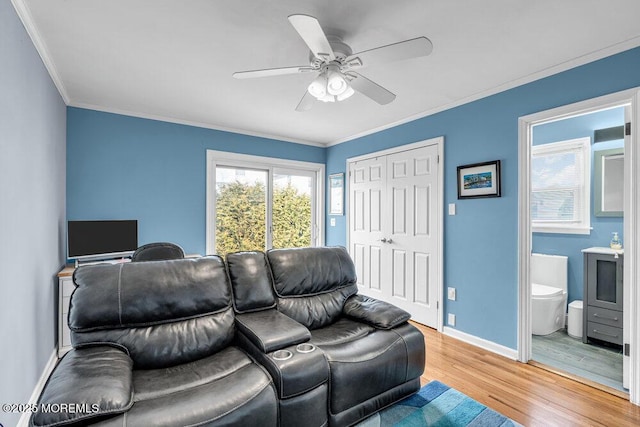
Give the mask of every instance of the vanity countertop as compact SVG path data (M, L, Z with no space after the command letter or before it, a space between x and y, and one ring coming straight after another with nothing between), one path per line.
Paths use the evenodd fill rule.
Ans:
M612 249L608 247L590 247L592 248L587 248L582 250L583 253L593 253L610 255L614 255L618 254L619 255L624 254L624 249Z

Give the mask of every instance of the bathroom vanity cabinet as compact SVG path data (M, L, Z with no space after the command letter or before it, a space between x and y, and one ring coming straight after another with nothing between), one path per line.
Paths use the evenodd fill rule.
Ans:
M617 250L601 247L583 249L584 259L584 285L583 334L582 340L585 344L591 338L619 345L623 344L623 250Z

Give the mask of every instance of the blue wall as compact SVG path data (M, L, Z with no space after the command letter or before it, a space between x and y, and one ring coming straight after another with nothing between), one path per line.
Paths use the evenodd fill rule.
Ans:
M206 254L206 150L210 149L230 152L321 163L325 162L325 148L272 140L214 130L76 108L67 108L67 220L104 219L137 219L139 223L139 244L157 241L170 241L180 244L187 253Z
M0 403L27 403L49 359L53 354L56 341L56 276L64 262L65 189L65 105L9 0L0 4L0 270L1 274L0 295ZM16 425L21 414L0 412L0 424L7 427Z
M608 246L613 232L617 230L624 243L623 234L623 217L595 217L594 212L594 152L602 150L623 147L625 142L621 140L594 143L594 130L624 125L624 108L620 107L537 126L533 129L533 144L537 145L584 137L590 137L592 142L591 169L591 224L592 230L589 235L542 233L533 233L532 245L533 252L547 254L568 256L568 302L583 299L583 255L580 250L595 246Z
M327 148L327 174L345 172L347 158L438 136L445 137L445 166L444 204L457 204L457 215L444 217L444 286L457 287L457 301L445 301L445 313L456 313L456 328L466 333L515 349L517 345L518 245L517 241L518 229L517 179L518 175L518 117L634 87L640 85L640 47L473 102L371 135ZM456 166L496 159L502 160L502 198L458 200L456 188ZM336 227L327 226L326 243L346 245L346 217L337 217Z
M326 174L345 172L347 158L439 136L445 137L445 164L444 202L457 204L457 216L444 216L444 285L458 288L458 301L445 301L445 313L457 314L457 330L515 349L517 338L517 240L518 228L517 183L518 117L640 85L640 48L638 48L399 126L325 149L149 120L73 108L68 109L68 143L67 203L68 219L135 218L140 219L140 243L157 240L177 241L189 252L205 253L205 150L211 149L326 163ZM456 166L495 159L502 160L502 198L457 200ZM336 226L330 227L331 216L327 215L325 242L330 245L346 245L346 216L335 216Z

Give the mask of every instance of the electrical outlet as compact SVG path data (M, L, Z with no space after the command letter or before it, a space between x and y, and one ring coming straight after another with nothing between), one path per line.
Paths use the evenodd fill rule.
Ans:
M455 314L449 313L448 316L448 320L447 322L449 326L455 326L456 321L456 317Z
M456 299L456 289L452 287L448 287L447 289L448 295L448 299L451 300L455 301Z
M336 226L336 219L334 218L330 218L330 226L332 227Z

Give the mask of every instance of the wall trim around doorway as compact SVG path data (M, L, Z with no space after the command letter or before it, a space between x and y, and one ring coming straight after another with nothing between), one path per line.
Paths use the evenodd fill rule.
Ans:
M600 110L622 106L630 106L632 115L631 144L625 144L625 218L624 234L626 238L625 245L625 259L630 260L624 264L624 281L628 283L640 283L640 209L640 195L638 184L640 177L640 148L632 146L640 141L640 87L623 91L528 115L519 118L518 167L518 291L518 332L517 343L518 361L528 363L532 353L531 332L531 315L530 296L531 292L530 273L530 256L532 249L532 241L529 194L530 190L530 167L532 128L537 124L565 119ZM640 405L640 356L638 350L640 343L640 290L635 286L630 286L632 292L624 297L629 299L629 341L632 349L629 362L629 401L636 405Z

